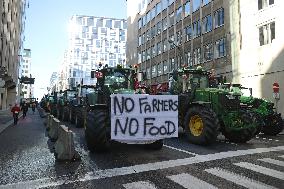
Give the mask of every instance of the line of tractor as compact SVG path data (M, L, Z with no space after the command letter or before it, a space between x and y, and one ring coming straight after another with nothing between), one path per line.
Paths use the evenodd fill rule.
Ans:
M189 142L195 144L204 145L213 144L220 132L230 141L237 143L244 143L250 140L261 132L268 135L276 135L282 131L284 124L280 114L275 111L274 104L266 100L253 97L252 93L248 96L244 96L242 90L247 89L237 84L225 83L212 77L211 73L199 67L195 68L186 67L171 71L167 89L162 91L156 90L152 91L147 87L141 84L146 75L139 72L135 68L109 67L105 67L98 69L95 73L97 81L96 85L79 85L74 89L70 89L58 92L54 91L51 95L46 95L41 102L41 106L48 112L63 121L69 121L77 126L85 129L85 138L90 151L99 151L109 149L111 145L111 94L128 94L134 95L138 94L157 95L178 95L178 121L179 127L182 127ZM161 149L163 145L163 139L159 138L147 144L148 147L154 149Z

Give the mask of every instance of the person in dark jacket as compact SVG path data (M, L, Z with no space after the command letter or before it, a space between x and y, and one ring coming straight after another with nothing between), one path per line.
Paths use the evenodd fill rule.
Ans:
M26 114L28 110L28 106L26 102L24 102L21 109L23 112L23 120L26 116Z

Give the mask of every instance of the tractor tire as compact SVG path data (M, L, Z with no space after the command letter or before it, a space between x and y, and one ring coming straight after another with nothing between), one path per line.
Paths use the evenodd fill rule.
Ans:
M185 116L184 121L185 135L186 135L189 142L192 143L202 145L207 145L212 143L216 141L217 135L218 135L219 121L215 113L210 109L206 107L202 106L192 106L194 107L189 108Z
M256 113L253 114L257 117L256 118L257 126L256 131L254 135L258 135L263 129L265 125L264 118L263 120L262 116Z
M257 128L253 127L249 127L251 128L245 128L237 130L231 131L227 131L226 128L223 130L223 135L230 141L236 143L245 143L253 138L254 138L255 134L257 130ZM254 114L247 112L243 112L241 116L242 120L245 124L249 124L252 122L257 122L256 119L257 119L255 115L256 114Z
M88 148L91 152L98 151L105 151L109 149L110 145L110 133L107 133L107 127L110 127L110 119L106 110L94 110L93 112L89 112L87 116L87 119L85 131L85 136Z
M273 115L268 118L265 122L265 126L263 127L262 132L266 135L270 135L274 136L280 133L283 129L284 125L284 121L282 119L280 114L278 114L274 113Z
M68 121L69 117L69 108L66 106L64 106L63 109L62 117L62 121Z
M158 140L152 143L148 144L146 144L146 146L147 148L153 150L158 150L162 149L163 145L163 140Z

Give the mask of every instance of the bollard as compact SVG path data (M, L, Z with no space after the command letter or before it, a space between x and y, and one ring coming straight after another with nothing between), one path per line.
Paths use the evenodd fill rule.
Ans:
M60 125L60 121L58 119L54 118L52 118L51 121L50 126L48 131L48 135L53 142L57 140L58 138L58 129Z
M73 132L70 130L64 125L60 125L58 131L58 139L55 144L55 154L56 160L63 161L69 160L70 161L79 160L80 158L79 154L76 152L73 139Z

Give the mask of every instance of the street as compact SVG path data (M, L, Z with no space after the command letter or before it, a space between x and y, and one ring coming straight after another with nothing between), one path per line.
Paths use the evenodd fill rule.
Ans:
M187 142L185 137L181 132L179 138L166 139L164 146L161 150L157 151L150 150L140 145L129 145L117 143L113 143L110 151L103 153L90 153L87 149L83 128L78 128L68 123L63 123L74 132L75 147L81 156L81 160L72 162L57 162L53 154L52 143L46 135L44 123L45 118L41 118L37 111L34 115L29 109L26 119L20 118L18 125L9 127L0 134L0 188L100 188L104 189L111 188L124 188L128 189L143 188L151 189L158 188L283 188L284 184L284 139L283 134L276 136L265 136L261 134L245 144L237 144L226 141L223 136L218 136L218 140L214 144L207 146L192 145Z

